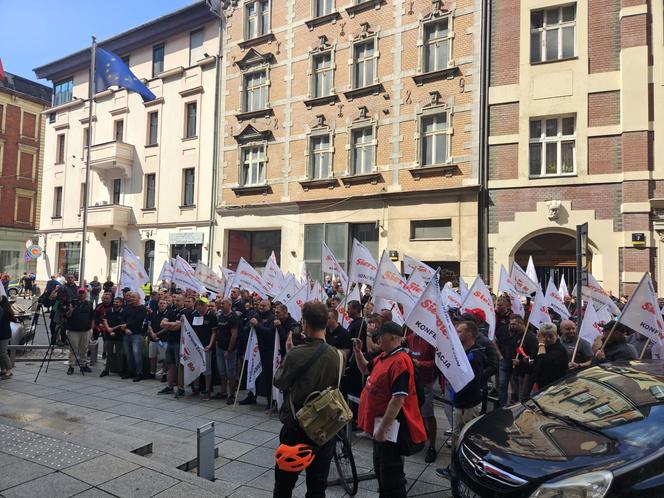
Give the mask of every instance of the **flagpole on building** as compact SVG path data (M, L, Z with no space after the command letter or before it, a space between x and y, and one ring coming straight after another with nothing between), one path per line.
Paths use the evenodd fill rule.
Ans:
M89 83L89 102L88 119L87 142L86 159L85 180L83 192L83 222L79 272L79 285L83 286L85 270L86 246L88 223L88 199L90 172L90 156L92 137L93 111L93 102L96 88L95 79L96 38L93 34L92 38L91 55L90 80Z

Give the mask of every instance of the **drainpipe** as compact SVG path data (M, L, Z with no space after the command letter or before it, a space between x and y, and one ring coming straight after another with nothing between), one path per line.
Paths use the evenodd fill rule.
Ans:
M481 7L481 37L480 68L480 106L479 119L480 125L479 148L479 163L478 178L479 182L478 201L478 272L486 282L489 276L488 239L488 216L489 202L488 179L488 135L489 131L488 114L488 99L490 64L490 44L491 0L482 0Z

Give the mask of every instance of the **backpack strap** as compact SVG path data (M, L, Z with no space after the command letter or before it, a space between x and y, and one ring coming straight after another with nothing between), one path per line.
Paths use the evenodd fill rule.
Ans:
M303 366L299 368L293 378L299 378L305 374L310 368L320 357L324 351L327 347L327 343L323 341L314 353L309 359ZM292 416L297 424L296 412L290 392L288 394L288 398Z
M337 389L341 388L340 387L340 383L344 369L344 355L342 351L338 349L337 348L337 352L339 356L339 373L338 378Z

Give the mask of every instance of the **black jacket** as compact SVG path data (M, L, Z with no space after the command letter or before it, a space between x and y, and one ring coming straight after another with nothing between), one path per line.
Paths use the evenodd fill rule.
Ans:
M536 356L533 366L533 382L537 385L539 390L558 380L566 375L568 371L568 352L564 345L558 339L554 344L546 346L546 353L541 355Z
M482 402L482 390L486 380L483 374L486 363L486 358L482 349L475 343L466 353L474 374L474 378L460 391L453 394L453 407L462 409L471 408L478 405Z
M67 317L66 324L66 329L70 331L84 332L92 329L92 324L95 317L95 313L91 302L87 301L80 301L75 304L71 314Z
M481 347L486 360L484 370L484 378L488 380L492 376L498 372L499 362L498 354L493 342L483 333L479 332L476 339L476 346Z

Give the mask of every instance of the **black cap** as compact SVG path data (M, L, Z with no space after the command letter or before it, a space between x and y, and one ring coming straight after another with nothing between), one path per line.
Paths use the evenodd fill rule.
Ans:
M628 327L621 323L614 320L611 320L603 325L602 326L602 331L611 331L612 329L616 332L620 332L624 334L628 334L632 331Z
M403 331L401 326L396 323L392 321L387 321L381 325L377 332L377 335L390 334L398 336L403 336Z

